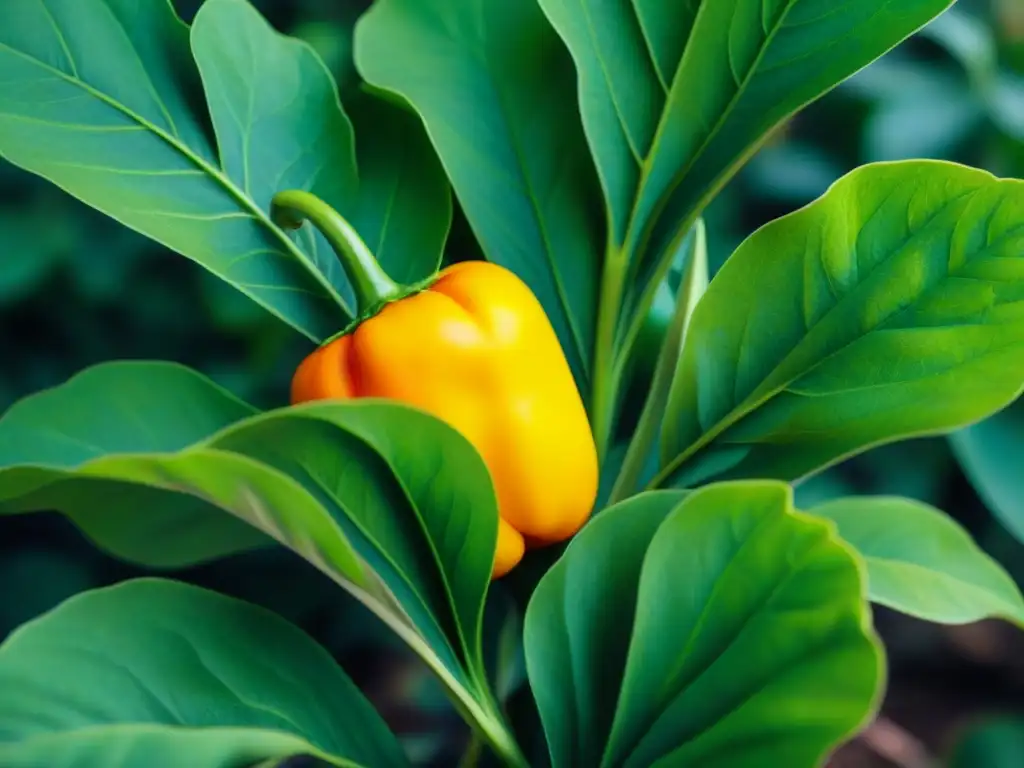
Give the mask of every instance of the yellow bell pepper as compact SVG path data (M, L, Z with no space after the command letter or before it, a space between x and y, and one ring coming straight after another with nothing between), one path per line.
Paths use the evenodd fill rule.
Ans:
M515 274L493 263L475 261L453 264L411 292L391 281L350 226L335 212L304 192L285 192L275 197L275 219L295 225L302 214L320 228L341 256L360 303L360 321L310 354L297 369L292 383L291 402L368 397L393 399L419 408L450 424L474 446L490 471L499 505L499 533L492 577L499 578L519 563L527 546L539 547L567 539L577 532L589 517L598 489L598 458L586 411L555 333L537 298Z

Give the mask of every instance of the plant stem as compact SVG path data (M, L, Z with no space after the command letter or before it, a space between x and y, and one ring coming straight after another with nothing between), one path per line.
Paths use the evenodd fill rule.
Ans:
M403 289L389 277L353 227L336 211L314 195L300 190L289 190L278 193L272 200L271 217L275 224L283 228L296 229L307 219L320 230L336 252L352 285L357 301L356 315L363 315L400 296Z
M529 768L529 764L502 719L502 716L488 691L484 701L478 701L452 674L445 665L411 625L399 620L393 611L387 608L373 592L325 571L338 584L364 605L410 647L427 665L436 676L455 708L477 735L500 759L509 768Z
M615 339L622 299L624 274L627 263L624 251L609 246L604 264L598 311L598 321L595 342L595 357L591 409L591 418L599 459L602 463L610 446L619 384L615 374Z
M459 768L476 768L479 762L480 757L483 745L480 739L474 731L470 737L470 741L459 763Z
M687 263L676 298L676 306L658 356L655 370L639 421L608 500L609 505L618 503L637 491L648 455L657 441L658 426L662 420L669 397L690 318L708 283L706 232L703 220L698 219L695 225ZM672 247L670 263L674 261L679 250L688 246L684 237L679 245Z

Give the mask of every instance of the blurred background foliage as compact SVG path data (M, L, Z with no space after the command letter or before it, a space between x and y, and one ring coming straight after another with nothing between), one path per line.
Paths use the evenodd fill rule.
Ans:
M197 266L145 240L45 183L0 162L0 411L25 394L59 383L88 365L111 359L165 359L196 367L259 407L285 404L290 373L310 346L293 332ZM712 267L718 267L741 240L763 223L807 204L843 174L866 162L928 157L970 164L1006 177L1024 178L1024 0L961 0L951 12L781 127L707 212ZM879 610L876 617L890 653L890 688L882 717L866 734L834 756L833 765L981 768L1024 765L1024 633L998 622L944 629ZM272 549L170 575L271 607L304 628L332 651L421 758L437 766L455 765L467 734L424 671L370 615L295 557ZM993 419L952 439L930 438L879 448L811 479L798 488L798 501L810 502L845 494L900 494L932 503L956 518L1024 585L1024 404L1019 403ZM58 515L0 518L0 636L76 592L139 575L139 570L103 556ZM352 23L370 0L253 0L278 29L306 40L322 54L346 94L359 87L350 59ZM458 259L475 257L473 239L457 214L448 257ZM508 628L496 602L492 647ZM183 18L190 19L200 0L175 0Z

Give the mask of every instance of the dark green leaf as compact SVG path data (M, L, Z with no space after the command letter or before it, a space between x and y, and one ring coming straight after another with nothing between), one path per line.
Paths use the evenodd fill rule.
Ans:
M424 604L425 612L402 600L403 606L428 627L439 621L464 665L484 678L479 656L483 605L493 562L497 530L496 499L486 467L471 446L440 421L399 405L363 400L345 404L312 404L240 423L215 438L210 445L251 457L299 481L329 511L358 551L398 597L407 585Z
M240 185L242 194L266 212L275 193L285 189L308 189L337 210L355 198L358 181L352 125L341 107L333 78L310 46L278 34L247 0L205 0L193 22L191 42L216 134L223 173ZM346 282L342 266L322 235L310 227L299 237L318 270L337 292Z
M684 50L674 39L660 46L674 76L659 135L641 193L637 213L641 226L668 193L670 210L689 212L681 219L688 220L705 205L774 126L892 48L949 7L953 0L902 0L897 5L887 0L707 0L699 3L680 3L683 7L700 5L693 21L680 28L688 33ZM653 0L633 0L649 22L645 27L667 37L673 5Z
M517 272L538 296L557 331L581 390L586 393L596 314L598 277L603 248L597 183L575 106L571 60L534 2L497 2L482 0L380 0L358 22L355 39L356 63L367 82L405 98L420 114L486 257Z
M630 290L621 316L628 329L620 341L631 347L642 319L679 242L699 214L765 138L778 124L890 49L952 4L950 0L676 0L539 1L573 54L579 74L581 114L609 204L613 238Z
M1024 719L1013 716L1000 716L982 722L970 728L954 748L949 763L950 768L1017 768L1024 760Z
M981 550L961 526L939 510L912 500L895 497L852 497L832 501L812 509L810 513L830 519L837 524L839 535L861 554L867 565L870 598L877 603L930 621L951 624L971 623L989 617L998 617L1024 624L1024 599L1015 583L996 562Z
M303 754L314 755L336 766L407 766L402 749L383 721L329 654L296 628L269 611L194 587L166 580L141 579L75 596L12 634L0 648L0 763L7 768L170 768L187 764L207 768L233 768L267 759Z
M307 47L281 39L242 0L211 0L201 14L194 42L203 69L220 145L220 161L205 130L206 117L189 102L198 73L189 56L188 31L164 0L6 0L0 36L0 153L13 163L42 176L118 220L198 262L313 339L322 339L344 324L346 317L338 299L339 276L332 254L304 249L269 221L267 210L271 190L281 184L305 187L334 198L355 183L351 131L327 71ZM275 67L255 81L253 50L259 50L259 60Z
M428 277L439 267L452 218L451 191L443 169L429 141L421 121L415 116L378 98L362 95L350 105L357 132L360 184L358 198L349 213L353 225L393 280L402 283L415 283Z
M932 160L864 166L842 179L820 200L759 230L743 243L718 273L694 314L663 428L661 483L689 485L715 477L799 478L872 445L911 436L944 432L977 420L1003 407L1020 392L1024 371L1024 182L1000 180L982 171Z
M69 468L105 455L123 453L161 453L181 450L238 420L256 414L254 409L192 371L173 364L124 362L88 369L60 387L39 393L19 402L0 418L0 466L37 465L38 469L6 470L0 483L0 511L10 512L60 508L93 540L116 555L155 567L180 567L271 543L265 535L234 517L219 512L205 499L118 481L67 477L48 468Z
M1017 402L987 419L951 435L951 444L961 466L977 492L990 509L1019 540L1024 541L1024 473L1021 468L1020 458L1024 452L1024 399Z
M651 764L717 766L815 766L831 747L857 730L874 709L881 680L881 652L871 630L862 575L854 555L833 535L829 526L793 510L788 486L770 481L712 485L684 497L645 494L602 513L578 535L558 564L544 577L528 609L526 632L528 669L538 697L555 765L647 766Z
M237 539L239 549L273 539L293 549L365 603L431 665L451 691L496 729L495 715L479 710L490 706L480 648L483 603L490 578L497 532L496 499L487 469L470 444L445 423L404 405L372 400L317 403L257 415L196 374L170 364L120 363L91 368L62 386L21 401L0 420L0 514L52 508L68 513L100 544L131 559L160 564L184 564L231 551L231 527L217 518L236 518L252 527ZM157 546L166 529L178 526L169 544L178 550L167 554ZM139 500L158 499L157 514ZM213 543L195 538L215 532Z

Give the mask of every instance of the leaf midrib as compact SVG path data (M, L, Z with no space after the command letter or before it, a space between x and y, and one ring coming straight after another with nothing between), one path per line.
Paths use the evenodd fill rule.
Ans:
M7 44L0 42L0 47L40 68L81 89L94 98L127 117L165 142L219 184L237 204L247 211L277 239L289 255L297 259L327 292L328 296L344 309L344 302L336 290L293 242L275 226L264 211L240 189L220 170L201 157L179 138L170 134L166 131L88 83Z
M613 108L631 155L638 165L643 165L643 154L635 142L630 128L619 102L618 92L610 76L610 72L602 50L599 46L591 12L587 0L577 0L586 23L587 33L597 60L604 80L607 86L609 95ZM652 64L656 70L656 65Z
M781 577L767 594L746 612L732 638L701 666L684 679L678 679L685 670L692 649L704 633L707 623L713 619L709 612L725 588L726 576L737 569L746 550L755 544L758 536L767 528L777 525L788 517L784 513L776 516L767 515L754 526L731 558L714 585L693 627L684 649L679 653L676 668L666 674L670 689L659 704L648 723L630 745L630 752L637 751L669 707L729 652L754 620L766 611L775 599L802 571L804 566L816 553L824 538L812 541L807 545L796 562L789 562ZM687 735L685 743L700 735L698 731Z

